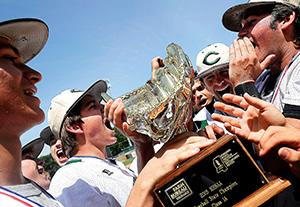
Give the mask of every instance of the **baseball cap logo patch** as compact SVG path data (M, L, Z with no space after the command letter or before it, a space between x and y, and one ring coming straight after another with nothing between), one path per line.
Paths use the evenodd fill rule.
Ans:
M203 64L210 65L212 65L218 62L221 58L219 56L214 59L214 58L210 61L207 59L212 55L219 55L219 53L217 52L211 51L213 52L210 52L205 56L203 60Z

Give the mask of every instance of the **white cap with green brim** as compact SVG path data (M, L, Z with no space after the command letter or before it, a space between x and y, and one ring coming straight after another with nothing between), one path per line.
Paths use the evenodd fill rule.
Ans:
M300 1L298 0L250 0L246 3L237 5L230 8L223 14L222 21L225 28L231 31L238 32L240 31L242 27L241 22L243 16L246 10L253 7L266 5L283 4L298 7L300 7Z
M27 63L39 53L45 45L47 41L49 32L48 26L42 21L38 19L28 18L24 18L22 19L17 19L1 22L0 23L0 37L3 37L9 40L12 44L12 45L18 49L21 59L23 63Z
M204 77L210 74L215 71L220 70L224 68L228 68L229 66L229 47L224 44L220 43L216 43L208 46L198 53L196 60L197 71L198 73L197 77L203 78Z
M62 139L61 138L61 132L63 125L64 122L66 118L71 111L86 95L89 95L93 97L100 102L102 99L101 94L102 92L106 92L107 88L107 85L105 81L101 80L100 80L96 82L93 85L85 91L74 89L65 90L58 95L52 99L50 109L49 107L48 116L48 120L51 130L56 138Z

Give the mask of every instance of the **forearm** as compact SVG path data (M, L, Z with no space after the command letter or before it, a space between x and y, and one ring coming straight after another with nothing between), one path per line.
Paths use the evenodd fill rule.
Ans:
M158 200L156 199L154 194L153 192L154 186L154 182L151 182L151 180L149 180L149 176L144 177L142 173L141 173L135 183L132 190L131 191L130 195L126 204L126 207L141 206L146 207L150 207L159 206L158 204Z
M138 172L140 172L147 163L154 155L155 154L153 146L153 142L152 140L148 140L144 142L134 142L137 159L137 164Z

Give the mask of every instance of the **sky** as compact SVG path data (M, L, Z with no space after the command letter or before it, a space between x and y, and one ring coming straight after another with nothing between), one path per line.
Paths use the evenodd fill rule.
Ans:
M234 5L247 2L244 0L215 0L211 1L197 0L153 0L149 1L135 0L53 0L49 1L35 0L0 0L2 10L0 14L0 21L18 18L37 18L46 22L49 28L49 38L44 48L28 65L41 73L43 78L37 85L38 90L37 95L41 101L41 108L45 111L46 118L43 123L32 128L21 136L21 141L23 145L38 137L41 130L48 126L47 115L51 101L56 95L65 90L74 88L84 90L98 80L103 79L109 79L111 86L110 91L114 99L143 85L151 76L151 60L159 55L163 58L167 57L166 48L172 42L179 45L189 57L196 71L196 54L210 44L221 42L229 46L238 34L224 29L221 21L223 13L229 8ZM46 145L41 155L50 154L50 148Z

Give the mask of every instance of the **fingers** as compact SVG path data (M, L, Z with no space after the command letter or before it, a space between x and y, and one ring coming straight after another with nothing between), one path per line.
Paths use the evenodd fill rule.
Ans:
M223 136L225 133L224 129L220 127L219 127L214 123L213 122L212 127L213 129L216 134L218 135L217 138Z
M141 172L139 176L147 176L147 181L153 183L153 185L160 179L168 173L175 169L179 164L197 154L201 149L210 145L215 141L204 138L206 137L193 136L185 137L189 134L185 134L180 136L179 135L180 140L172 140L166 143L155 155L146 165ZM152 170L154 169L160 169L158 170Z
M292 127L272 126L270 126L265 132L262 136L262 137L260 141L260 148L261 146L260 152L260 156L264 156L273 148L277 146L284 146L292 148L297 149L300 147L300 142L299 138L300 134L300 130L296 128Z
M219 128L214 122L211 126L209 125L205 127L206 136L210 139L214 139L215 140L220 137L224 135L225 134L224 132L224 128L223 130L220 126Z
M168 142L159 150L155 156L159 158L159 157L166 156L171 159L172 155L174 159L173 162L178 164L186 159L200 151L200 149L202 149L210 145L215 142L215 140L204 138L206 137L201 137L194 134L192 135L194 136L189 136L187 133L188 137L184 136L185 137L179 137L179 139L174 139ZM167 160L168 162L171 160Z
M215 134L214 129L213 130L212 126L209 126L209 125L205 127L205 131L206 133L208 138L216 140L217 138Z
M250 96L248 93L245 93L244 96L245 101L249 104L260 110L263 110L267 108L268 107L273 107L275 111L276 109L278 110L274 105L270 103L255 97Z
M275 54L271 54L269 55L264 59L260 65L261 65L262 70L266 69L271 63L271 61L275 58Z
M300 152L296 150L285 147L281 148L280 148L278 152L279 157L288 163L292 172L295 176L300 177Z
M235 134L241 137L245 138L242 133L241 129L237 127L235 127L227 122L223 124L225 125L223 126L227 129L226 130L233 134Z
M124 122L122 118L125 107L125 106L122 102L121 98L118 98L114 101L110 100L106 103L104 111L104 116L105 116L110 120L113 125L119 129L120 129L124 128L122 126L123 122Z
M109 116L109 112L110 108L114 101L111 99L108 101L107 102L105 105L104 110L104 116L108 118Z
M300 162L300 152L296 150L289 148L285 147L283 147L279 149L278 154L280 158L291 164Z
M155 78L155 71L159 68L164 66L164 63L162 58L158 56L158 57L153 58L151 62L152 74L152 78Z
M216 102L214 105L215 108L222 111L237 117L242 118L243 114L244 116L245 111L242 109L235 106L230 105L219 102Z
M240 120L236 118L223 115L217 114L218 113L213 113L211 117L215 120L221 122L225 124L225 123L229 123L234 126L240 128L241 126Z
M225 94L221 97L225 100L229 102L233 103L242 107L243 108L248 108L249 105L245 99L241 96L239 96L231 94Z

